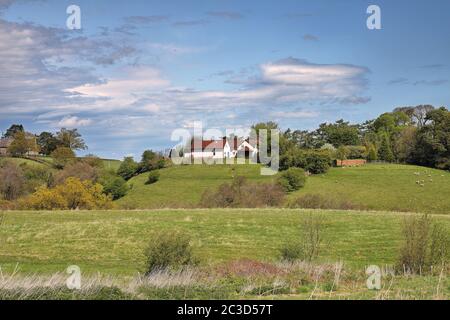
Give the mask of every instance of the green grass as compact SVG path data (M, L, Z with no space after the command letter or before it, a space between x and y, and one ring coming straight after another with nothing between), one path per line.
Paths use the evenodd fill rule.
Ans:
M117 170L120 166L121 162L120 160L102 159L103 164L105 169L110 170L117 171Z
M450 214L450 173L445 171L415 166L379 164L370 164L362 167L352 168L332 168L327 174L310 177L304 189L289 195L290 199L306 194L319 194L333 198L347 200L355 204L362 205L374 210L389 211L404 211L446 214ZM415 182L419 180L426 180L423 187ZM418 172L419 176L414 174Z
M45 165L43 164L32 160L20 158L6 157L0 157L0 163L3 159L5 161L9 161L17 164L18 165L25 164L29 166L40 167L44 167Z
M450 172L414 166L387 164L371 164L362 167L352 168L331 168L327 174L310 176L305 188L289 195L287 201L290 201L303 194L319 194L336 199L346 200L356 205L361 205L371 210L388 211L404 211L446 214L450 213ZM128 195L116 202L124 208L150 209L167 207L176 208L188 208L197 207L203 193L206 189L214 189L224 182L230 182L233 175L232 168L235 168L235 175L245 176L253 181L270 181L273 177L261 176L259 165L243 165L227 166L223 165L209 166L190 165L173 167L160 170L161 176L159 181L152 185L145 185L148 174L140 175L130 180L129 184L132 188ZM415 182L419 180L426 180L423 188ZM420 176L415 176L415 172L420 172Z
M233 175L246 177L251 181L268 181L274 177L260 176L260 165L186 165L184 166L178 166L160 170L160 179L157 183L150 185L145 184L148 178L148 173L137 176L130 180L129 185L133 187L125 197L117 201L119 205L125 208L133 208L148 209L169 207L172 208L188 208L197 206L205 190L217 188L221 184L227 182L231 182Z
M5 212L4 222L0 229L0 265L3 271L12 271L18 263L21 272L32 272L45 273L62 272L70 265L79 265L84 272L98 272L116 275L132 275L143 269L144 263L143 251L155 232L163 230L183 230L192 236L195 251L203 265L210 265L241 258L247 258L271 262L280 260L279 250L282 245L297 238L299 234L299 224L301 215L310 212L303 210L269 209L263 210L237 210L215 209L213 210L185 210L61 212ZM322 262L334 262L342 260L349 266L359 268L373 264L383 265L394 263L401 243L400 227L405 214L399 213L323 211L326 221L325 243L321 257ZM441 215L436 217L450 232L450 216Z

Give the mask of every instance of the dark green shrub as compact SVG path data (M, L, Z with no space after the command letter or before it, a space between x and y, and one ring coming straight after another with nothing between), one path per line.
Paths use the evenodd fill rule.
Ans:
M329 153L325 151L311 151L307 153L306 158L306 164L305 169L313 174L317 174L326 173L330 167L331 161L332 161L331 157Z
M146 182L147 185L153 184L159 181L160 175L159 171L151 171L149 174L148 178Z
M110 195L113 197L113 201L121 198L125 196L129 190L130 189L126 183L126 181L121 177L116 176L112 176L105 179L102 179L101 184L103 185L105 193Z
M185 266L196 264L196 260L194 257L192 248L189 236L179 232L173 232L167 233L160 233L154 236L145 252L146 260L145 273L149 275L152 271L164 269L179 269Z
M117 174L123 178L123 179L128 180L135 176L137 172L138 168L138 164L136 163L132 157L126 157L122 163L121 164L117 172Z
M281 173L277 181L280 186L287 192L291 192L296 191L305 186L306 180L307 178L304 170L300 168L289 168L289 169Z

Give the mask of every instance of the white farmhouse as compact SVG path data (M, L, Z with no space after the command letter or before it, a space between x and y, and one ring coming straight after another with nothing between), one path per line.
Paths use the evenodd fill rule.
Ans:
M258 152L257 147L250 144L249 139L239 139L236 137L230 141L228 138L225 137L220 140L206 140L192 139L190 150L189 149L185 151L184 156L186 158L218 159L229 158L235 158L238 156L244 158L255 158Z

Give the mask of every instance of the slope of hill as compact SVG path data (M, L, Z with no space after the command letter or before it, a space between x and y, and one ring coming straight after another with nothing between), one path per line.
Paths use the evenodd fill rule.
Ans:
M329 198L345 200L372 210L403 211L415 211L446 214L450 213L450 173L443 171L414 166L387 164L372 164L357 168L332 168L327 174L311 176L308 180L305 188L288 196L287 202L306 194L319 194ZM222 183L231 181L233 174L245 176L254 181L269 181L274 178L261 176L257 165L247 165L223 166L192 166L172 167L161 171L161 180L152 185L145 185L148 173L132 178L129 183L132 188L128 195L118 201L118 204L124 208L138 208L145 209L167 207L194 207L198 205L202 194L206 189L216 188Z
M197 206L204 191L213 188L217 188L220 184L232 181L233 175L246 177L252 181L268 181L274 177L260 176L260 165L215 165L211 166L203 165L191 165L171 167L166 169L160 170L160 179L157 183L150 185L144 185L148 177L148 173L137 176L130 180L129 184L132 188L125 197L117 201L119 205L125 208L139 208L143 209L168 207L175 208L181 207L186 208Z
M304 189L289 195L289 201L300 195L311 194L318 194L343 201L348 201L354 204L363 206L371 210L392 211L405 211L431 213L450 214L450 172L415 166L388 164L370 164L362 167L350 168L333 168L327 174L310 177Z

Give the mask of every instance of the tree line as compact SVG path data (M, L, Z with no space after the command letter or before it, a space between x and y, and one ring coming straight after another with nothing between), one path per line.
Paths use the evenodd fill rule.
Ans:
M314 173L320 173L326 171L327 167L326 162L338 159L366 159L370 161L379 161L413 164L441 169L450 170L450 111L444 107L436 108L430 105L421 105L396 108L391 112L384 113L375 119L369 120L359 124L352 124L342 119L332 123L323 123L314 131L288 129L283 132L275 122L261 123L252 126L256 131L263 129L280 129L280 166L282 170L291 167L302 167Z

